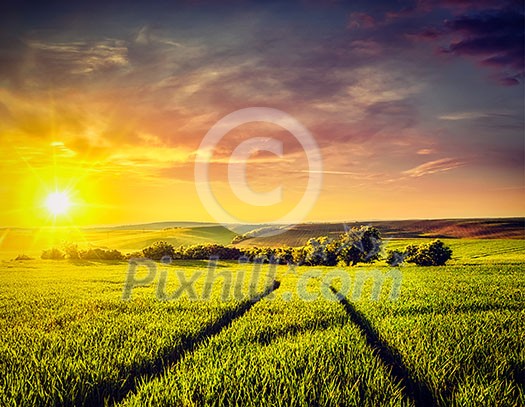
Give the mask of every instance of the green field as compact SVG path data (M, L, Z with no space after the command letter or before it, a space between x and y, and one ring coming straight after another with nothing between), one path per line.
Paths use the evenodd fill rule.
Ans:
M455 252L449 266L439 267L400 266L401 290L398 299L390 299L391 279L385 279L377 302L370 298L375 282L368 278L359 297L350 289L345 297L335 295L326 284L343 291L341 278L328 279L329 273L340 269L354 288L360 277L372 276L375 269L386 275L390 270L383 262L351 268L269 266L220 262L215 273L222 273L212 286L206 286L208 267L207 261L176 261L169 265L158 264L153 282L133 289L129 301L121 299L130 266L125 262L54 261L32 260L24 261L2 260L0 272L0 406L70 405L163 405L167 406L234 405L306 406L311 405L484 405L525 406L524 372L525 368L524 328L525 310L525 242L521 240L497 240L453 239L446 241ZM198 299L189 299L191 290L176 291L193 278L191 286ZM389 240L389 248L401 247L415 240ZM146 266L137 266L135 279L145 278L149 272ZM125 241L124 230L107 237ZM227 293L223 288L228 279L232 285ZM315 270L318 277L305 278ZM168 297L164 300L157 299L158 294ZM209 287L209 298L202 298Z

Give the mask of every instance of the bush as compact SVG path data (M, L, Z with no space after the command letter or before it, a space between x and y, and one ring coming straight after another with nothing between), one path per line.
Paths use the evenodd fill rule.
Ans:
M174 257L175 251L173 245L170 244L164 241L158 241L147 247L142 250L144 257L153 260L160 261L163 257L168 256L172 258Z
M429 243L424 243L418 246L413 245L407 246L404 256L405 261L421 266L438 266L445 265L452 255L452 250L439 240L435 240Z
M65 254L63 252L56 248L51 248L53 249L45 250L42 252L41 259L56 260L60 260L65 258Z
M372 226L362 226L358 227L353 227L339 238L338 243L339 244L337 260L347 265L355 265L360 262L364 263L368 263L379 259L382 245L382 241L380 233L378 229Z
M403 263L405 255L404 253L398 250L389 250L387 253L386 261L389 265L394 267L399 265Z
M290 247L280 247L276 249L275 250L275 258L279 264L284 264L284 265L293 263L293 249Z
M299 247L294 247L292 253L292 260L294 264L299 264L297 265L305 264L307 255L307 251L305 246L301 246Z
M286 264L285 257L291 257L291 252L287 256L287 250L281 251L281 248L265 247L250 247L249 249L245 249L242 253L249 261L261 263L279 263ZM283 255L283 260L280 259L279 255Z
M22 255L18 255L15 259L17 261L30 260L34 260L34 259L24 254L20 254Z
M313 238L309 239L305 247L305 264L312 266L320 265L335 266L338 262L338 256L340 252L341 245L339 240L334 240L324 236L323 237Z
M125 258L123 254L117 250L106 250L99 248L95 248L79 252L79 258L86 260L122 260Z
M124 260L129 260L137 258L143 258L144 256L142 251L137 251L135 252L128 253L124 256Z
M242 252L236 248L231 248L217 244L203 244L197 245L190 246L184 249L183 254L183 259L207 260L213 257L216 257L223 260L236 260L242 256Z
M76 244L66 244L64 248L64 252L67 258L75 260L76 259L80 259L80 253Z

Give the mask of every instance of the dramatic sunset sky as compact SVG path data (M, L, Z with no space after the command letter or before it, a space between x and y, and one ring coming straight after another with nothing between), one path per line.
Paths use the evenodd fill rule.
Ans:
M62 220L80 226L174 220L213 221L195 189L194 168L198 146L212 125L227 114L246 107L271 107L288 113L308 128L318 143L323 160L323 182L318 201L308 215L306 221L525 216L524 163L524 34L523 1L459 0L379 1L303 1L241 1L87 2L42 2L6 1L0 8L0 135L1 145L0 226L33 226L58 222L45 207L51 193L67 192L72 204ZM253 123L238 127L226 135L211 156L210 185L222 206L246 223L269 220L287 212L300 200L311 172L299 142L277 125ZM283 186L283 202L275 207L254 208L239 201L228 182L228 159L238 144L251 137L272 137L284 141L283 156L256 152L247 164L249 186L262 193Z

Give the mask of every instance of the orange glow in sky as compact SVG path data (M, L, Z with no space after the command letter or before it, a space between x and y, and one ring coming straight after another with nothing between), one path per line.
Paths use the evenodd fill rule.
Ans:
M413 12L396 10L395 2L379 2L373 10L353 2L275 2L265 8L256 2L240 7L234 2L220 7L183 1L177 8L149 9L146 3L118 11L93 5L90 11L72 6L66 11L52 9L41 19L37 12L14 8L2 16L4 30L12 36L0 42L0 169L3 181L0 187L0 226L107 225L165 221L217 221L209 214L209 203L199 200L194 164L204 135L223 117L240 109L259 106L280 109L302 124L315 138L322 161L322 184L318 197L304 221L340 221L390 219L525 216L523 62L518 51L523 42L508 40L498 49L467 48L478 34L473 27L454 28L465 12L475 17L484 5L444 3ZM220 205L244 223L269 222L286 214L300 201L314 172L300 143L280 125L254 121L230 130L212 151L205 152L210 161L209 186ZM235 194L240 188L230 183L230 160L239 145L252 138L280 140L282 151L248 151L244 176L235 182L246 182L255 196L282 190L281 202L268 206L252 206ZM519 17L523 11L506 8L504 18ZM494 21L501 17L498 9L489 9Z

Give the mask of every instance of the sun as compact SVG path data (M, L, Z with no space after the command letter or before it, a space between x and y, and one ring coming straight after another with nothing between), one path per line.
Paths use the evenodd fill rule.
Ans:
M51 214L55 216L62 215L67 213L71 206L71 202L67 193L65 192L53 192L48 195L45 201L45 205Z

